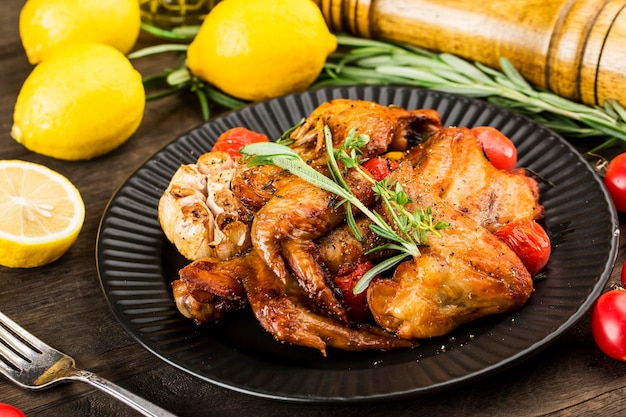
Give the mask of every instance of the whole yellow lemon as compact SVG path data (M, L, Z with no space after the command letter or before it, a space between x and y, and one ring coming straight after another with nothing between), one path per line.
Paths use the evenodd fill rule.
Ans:
M329 54L335 51L337 44L336 38L329 30L319 9L312 0L223 0L209 13L187 52L187 66L192 74L214 85L230 95L246 100L259 101L307 89L319 75Z
M20 13L19 22L19 31L23 46L30 63L36 64L47 58L59 47L70 43L83 42L105 43L112 46L125 54L129 52L136 42L139 34L141 22L139 4L138 0L28 0L24 5Z
M142 120L145 106L145 93L141 75L121 52L108 45L91 43L69 45L36 66L24 82L16 100L11 137L33 152L60 159L73 160L88 159L102 155L120 146L135 132Z

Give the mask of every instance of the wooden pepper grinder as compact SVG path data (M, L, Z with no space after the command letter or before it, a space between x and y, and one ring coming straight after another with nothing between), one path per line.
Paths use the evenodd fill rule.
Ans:
M602 104L605 99L614 98L626 106L626 0L383 0L316 0L331 30L366 38L383 39L408 43L435 51L451 53L499 69L499 57L507 57L526 79L539 86L544 87L562 96L591 105Z

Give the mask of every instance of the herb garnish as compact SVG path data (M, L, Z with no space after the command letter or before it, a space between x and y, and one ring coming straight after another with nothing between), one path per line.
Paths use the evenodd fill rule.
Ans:
M361 169L361 150L370 138L366 135L356 135L354 128L350 131L340 148L334 150L332 136L329 128L325 126L324 131L329 167L331 178L327 177L310 166L292 149L282 144L271 142L261 142L248 145L241 149L250 166L272 164L285 169L313 185L339 196L342 200L339 204L346 204L347 223L357 240L362 238L352 214L353 205L373 222L370 226L372 231L389 242L371 250L391 249L400 252L378 264L364 275L355 286L353 292L357 294L365 290L375 276L391 268L408 257L420 257L418 246L428 244L428 232L440 236L439 231L450 226L447 222L434 221L430 207L424 210L416 209L412 214L404 207L411 201L398 182L389 182L386 178L378 182ZM392 217L396 228L392 227L378 212L372 211L361 202L350 190L342 176L350 169L354 169L370 181L377 198L381 201ZM339 163L345 168L342 173Z
M614 146L626 139L626 109L614 99L607 100L600 106L590 106L562 97L545 89L530 84L505 56L500 59L500 70L491 68L477 62L471 62L449 53L438 53L403 43L361 38L345 34L337 34L338 50L328 57L323 71L311 87L355 85L402 85L415 86L472 97L482 98L496 105L509 108L526 115L570 139L602 139L602 143L588 152ZM194 27L169 32L142 25L143 29L160 37L178 42L151 46L131 53L127 57L135 59L166 52L174 52L181 55L178 68L165 70L160 74L144 78L144 83L147 91L158 91L147 95L147 100L157 99L172 94L188 91L195 93L199 100L204 120L211 118L210 105L215 104L227 109L239 108L249 103L228 95L189 73L184 60L188 45L194 37Z

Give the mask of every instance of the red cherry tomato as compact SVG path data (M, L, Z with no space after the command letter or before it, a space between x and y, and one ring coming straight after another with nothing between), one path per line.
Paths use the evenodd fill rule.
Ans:
M241 156L239 150L246 145L257 142L268 142L269 140L267 136L261 133L255 132L243 127L237 127L228 130L220 135L217 140L212 149L212 151L220 151L229 153L233 158L237 158Z
M591 321L592 334L597 345L605 354L614 359L622 361L626 361L626 290L620 289L609 290L601 295L596 302L592 310Z
M15 407L11 405L4 403L0 403L0 417L26 417L24 413Z
M374 266L371 262L366 260L357 264L344 264L340 269L334 279L336 286L341 290L348 314L352 319L359 321L364 321L368 320L370 316L370 312L367 300L366 290L358 294L353 293L354 287L362 276Z
M479 126L471 129L472 133L477 137L483 148L485 154L487 158L495 168L510 171L514 169L517 163L517 149L511 140L497 129L489 126Z
M498 229L494 234L501 239L516 253L528 270L530 274L534 276L544 268L548 261L551 251L550 239L544 229L535 220L519 220L505 225Z
M376 181L380 181L386 177L394 170L397 168L398 164L397 162L383 157L376 157L368 160L361 165L370 172Z
M609 163L604 178L604 183L610 195L617 210L621 212L626 212L626 153L622 153L613 158Z

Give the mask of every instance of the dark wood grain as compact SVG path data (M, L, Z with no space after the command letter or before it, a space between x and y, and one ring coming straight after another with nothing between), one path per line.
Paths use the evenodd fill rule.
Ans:
M184 95L148 103L142 125L130 141L109 155L86 162L64 162L29 152L9 137L13 108L20 86L33 67L26 60L18 35L18 14L23 0L5 0L0 5L0 159L21 159L44 164L67 176L80 190L86 203L86 220L78 241L62 259L45 267L24 270L0 268L0 310L52 345L75 357L79 366L90 370L154 402L180 416L334 416L349 417L376 416L576 416L587 415L620 416L626 412L626 364L612 360L600 353L591 337L588 315L550 347L520 365L466 387L424 398L360 406L313 406L283 403L249 396L203 382L159 360L134 341L123 329L111 313L99 284L95 262L95 245L99 222L108 201L118 186L143 162L164 145L202 121L194 96ZM65 384L43 392L24 391L0 376L0 402L10 403L24 410L29 417L48 416L137 416L132 410L88 386L79 383ZM165 56L158 59L145 59L135 63L145 76L175 63L172 57ZM622 238L619 258L611 282L617 282L624 258ZM140 47L155 41L146 35L140 39Z
M549 89L562 96L594 105L611 98L624 102L626 98L624 87L623 51L626 44L624 0L584 0L579 1L563 0L540 1L530 0L493 0L486 2L474 0L316 0L332 30L365 37L380 38L409 43L419 47L455 54L497 68L501 57L507 57L528 80Z

